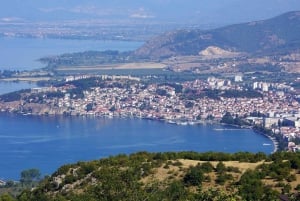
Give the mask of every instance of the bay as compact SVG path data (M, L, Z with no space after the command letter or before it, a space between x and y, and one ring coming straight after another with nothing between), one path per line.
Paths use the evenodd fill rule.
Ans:
M128 41L114 41L92 40L82 40L60 39L36 38L18 38L0 37L0 70L31 70L44 67L43 64L37 61L40 57L59 55L59 54L68 53L87 51L92 50L99 51L110 50L114 50L125 51L134 50L139 47L143 44L142 42Z
M37 87L36 83L30 82L13 82L3 81L1 82L0 83L0 95L16 91L24 89L28 89L32 88Z
M242 151L271 153L274 148L271 140L248 129L236 129L229 127L218 125L194 125L182 126L156 121L137 119L120 119L76 117L55 117L51 116L47 117L0 114L0 179L13 179L18 180L20 172L25 169L34 168L39 168L43 175L51 174L59 167L64 164L80 161L92 160L122 153L128 154L139 151L159 152L168 151L193 151L204 152L208 151L235 152ZM263 143L271 145L264 147Z

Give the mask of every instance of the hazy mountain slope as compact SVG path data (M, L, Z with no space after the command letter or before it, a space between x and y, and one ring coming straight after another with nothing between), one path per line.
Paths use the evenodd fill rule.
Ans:
M232 50L253 53L267 53L277 51L293 50L299 47L300 43L300 11L290 12L268 20L233 25L207 31L197 30L180 30L166 33L166 34L159 36L149 41L135 52L136 56L155 58L162 58L179 55L196 55L201 51L210 46L215 46L227 50Z

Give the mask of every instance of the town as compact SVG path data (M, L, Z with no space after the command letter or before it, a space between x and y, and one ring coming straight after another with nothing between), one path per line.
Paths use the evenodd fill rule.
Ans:
M50 115L101 116L111 118L115 117L126 118L140 118L158 120L181 125L190 125L210 122L214 123L218 122L235 125L246 128L258 127L271 131L270 137L275 141L279 139L286 143L286 149L293 151L300 149L299 141L300 137L300 105L294 87L281 83L254 82L245 84L242 75L236 75L231 79L223 79L210 76L205 80L196 80L179 83L145 83L141 78L129 76L87 75L65 77L65 83L55 86L35 88L22 92L2 95L0 105L1 112L20 113L24 115Z

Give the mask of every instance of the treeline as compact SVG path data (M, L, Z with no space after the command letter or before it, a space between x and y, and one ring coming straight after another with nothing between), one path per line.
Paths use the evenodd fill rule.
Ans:
M234 116L230 114L232 113L226 112L224 116L222 118L220 122L221 123L232 125L236 125L241 127L242 126L251 126L251 124L242 118L238 116Z
M104 64L126 63L133 62L138 60L130 51L126 52L121 52L113 50L108 50L104 51L89 51L73 53L64 54L57 56L40 58L39 61L46 64L48 68L55 68L59 66L88 66Z
M30 89L23 89L25 90L21 90L5 94L1 95L0 96L0 101L9 102L15 101L19 101L22 97L23 92L24 93L26 93L30 92Z
M62 92L47 92L33 93L35 94L30 93L31 91L31 89L24 89L26 90L21 90L5 94L1 95L0 96L0 101L7 102L18 101L22 99L23 100L32 103L43 103L44 98L60 98L64 97L64 93Z
M248 63L250 64L244 64L240 66L238 66L239 71L242 72L258 72L262 71L271 72L280 72L282 69L282 67L278 65L272 65L271 63L267 64L252 64Z
M37 188L25 190L15 199L7 194L0 196L0 200L33 201L63 201L70 200L74 201L119 200L189 200L214 200L218 201L235 200L278 200L278 196L281 194L288 196L291 200L296 200L300 198L296 194L300 189L300 184L292 188L292 183L298 180L300 168L300 153L295 153L279 152L271 155L267 155L263 153L254 153L241 152L232 154L209 152L204 153L190 152L176 152L154 153L140 152L129 155L123 154L99 160L74 164L65 165L60 168L51 176L44 179ZM242 172L237 166L225 165L226 161L253 162L258 162L255 167ZM158 169L164 169L167 175L164 180L160 174L160 179L154 179ZM198 161L195 165L184 166L182 159L186 159ZM269 181L267 186L265 180ZM213 166L213 161L216 161Z
M0 70L0 78L9 78L21 72L18 70Z

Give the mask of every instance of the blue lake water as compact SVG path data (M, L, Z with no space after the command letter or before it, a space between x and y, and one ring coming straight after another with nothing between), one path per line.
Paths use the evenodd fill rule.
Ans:
M119 119L97 118L75 117L46 117L24 116L0 114L0 178L5 179L19 179L19 174L22 170L30 168L39 168L43 174L50 174L63 164L100 158L121 153L130 153L140 151L158 152L163 151L212 151L233 152L242 151L271 153L274 147L271 141L267 138L250 130L244 129L236 129L232 130L220 125L204 125L182 126L155 121L136 119ZM263 146L264 143L271 144L270 146Z
M37 61L40 58L46 56L51 56L66 53L78 52L92 50L100 51L107 50L115 50L124 51L133 50L139 47L143 44L142 42L124 41L113 41L91 40L74 40L52 39L21 38L12 38L0 37L0 70L9 70L7 69L16 70L30 70L39 68L44 67L43 64Z
M11 92L16 91L23 89L27 89L37 87L36 83L22 82L10 82L2 81L4 82L0 82L0 95L3 94Z
M154 121L135 119L115 119L72 117L41 117L0 114L0 179L19 179L19 175L22 170L30 168L39 168L43 175L51 174L60 166L67 163L72 163L82 160L91 160L121 153L130 153L140 151L158 152L163 151L212 151L233 152L242 151L271 153L274 148L271 140L250 130L233 129L217 125L205 125L181 126ZM136 49L143 43L139 42L101 41L44 39L0 38L0 70L8 69L29 70L42 67L36 60L41 57L69 52L74 52L92 50L105 50L110 49L124 51ZM0 94L22 89L35 87L35 84L26 83L0 82ZM264 143L272 145L263 147Z

